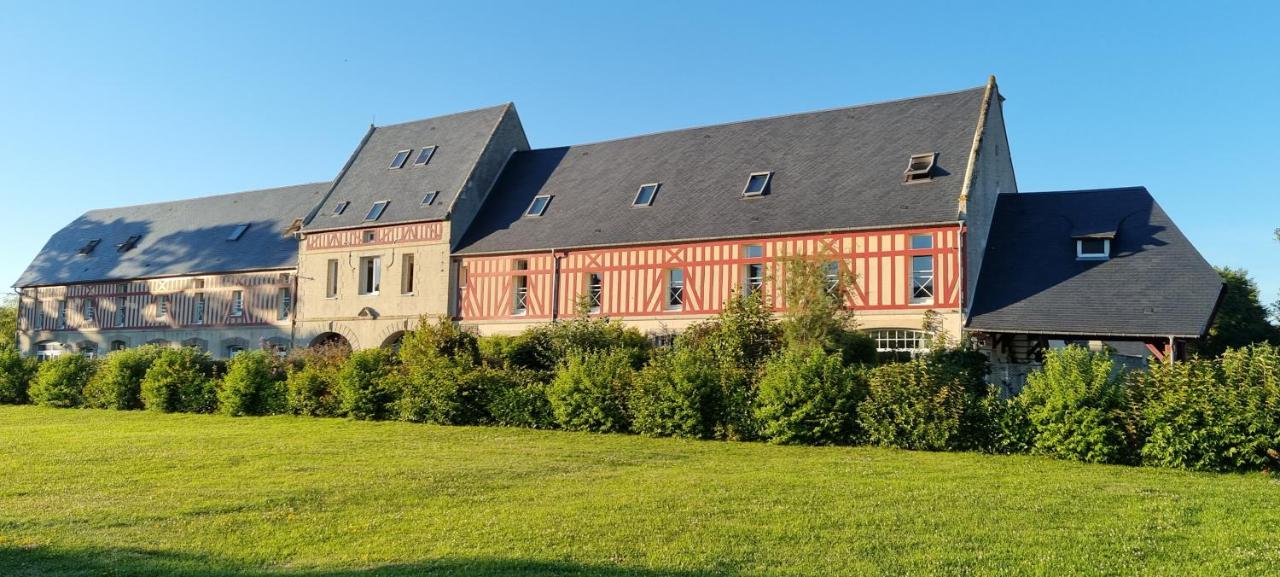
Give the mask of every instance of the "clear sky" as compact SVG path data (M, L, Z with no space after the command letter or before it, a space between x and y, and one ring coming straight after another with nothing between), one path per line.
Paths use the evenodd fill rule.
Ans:
M0 219L7 249L0 253L0 280L12 284L51 233L89 209L333 179L371 122L386 124L514 101L534 147L558 146L664 130L948 91L981 85L994 73L1006 98L1007 125L1019 186L1022 192L1145 184L1212 264L1249 268L1270 302L1280 291L1280 245L1270 235L1280 223L1280 137L1280 36L1264 20L1274 13L1269 3L1083 2L808 3L802 2L543 2L198 2L68 4L63 2L12 2L0 7L0 195L6 207Z

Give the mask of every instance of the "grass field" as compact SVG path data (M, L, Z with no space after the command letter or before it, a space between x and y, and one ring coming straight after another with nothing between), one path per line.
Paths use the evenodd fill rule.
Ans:
M807 448L488 428L456 428L285 417L244 418L0 407L0 575L309 575L330 577L412 575L586 575L648 577L704 575L1264 575L1280 568L1280 482L1262 476L1208 475L1152 469L1084 465L1034 458L909 452L861 448Z

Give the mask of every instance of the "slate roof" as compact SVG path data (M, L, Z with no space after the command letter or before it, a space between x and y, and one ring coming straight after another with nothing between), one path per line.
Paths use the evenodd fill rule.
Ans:
M563 248L953 222L957 221L959 198L986 87L874 104L666 132L592 144L516 152L457 250L462 254L509 252ZM903 185L903 173L912 154L938 152L936 178L930 182ZM758 198L741 198L750 172L773 171L769 194ZM633 199L641 184L662 183L650 207L632 208ZM521 217L534 197L541 194L554 195L542 217Z
M1200 337L1206 332L1223 288L1222 280L1143 187L1079 191L1007 194L999 196L968 323L970 329L995 332L1105 336ZM1109 261L1077 261L1074 237L1083 233L1114 231Z
M89 211L53 235L14 285L20 287L191 274L296 267L298 241L283 232L294 220L305 216L329 188L329 183L309 184L134 206ZM116 245L125 242L131 235L142 235L136 247L125 252L118 252ZM102 240L90 255L77 254L87 241L94 238ZM228 242L227 238L240 223L250 225L239 240Z
M366 226L365 217L375 202L386 200L391 201L376 224L445 219L455 197L463 187L501 119L513 105L508 104L394 125L373 127L334 183L333 188L304 227L307 231ZM427 165L417 166L413 164L423 147L437 146ZM397 151L412 150L402 169L389 169ZM332 215L334 205L347 200L351 203L342 215ZM432 205L425 206L421 203L426 193L440 191Z

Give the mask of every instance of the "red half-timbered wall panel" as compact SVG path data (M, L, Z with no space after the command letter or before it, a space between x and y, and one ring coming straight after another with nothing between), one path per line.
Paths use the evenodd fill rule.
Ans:
M602 275L601 314L616 317L718 313L734 288L743 286L746 264L764 263L766 278L786 279L779 258L806 255L839 262L842 269L852 274L854 281L847 305L854 310L943 309L959 307L962 273L958 245L959 227L938 227L731 240L558 252L559 285L554 282L557 258L547 253L462 258L460 319L472 321L498 319L549 319L552 315L551 302L554 291L559 316L572 315L577 297L586 292L589 273ZM935 298L928 304L911 304L911 256L933 255ZM678 268L684 272L685 304L680 311L665 310L667 271ZM524 315L513 315L515 276L528 278L529 302ZM767 281L763 289L777 310L783 310L782 287ZM911 249L911 236L926 235L932 237L932 249ZM745 246L761 245L765 257L758 259L744 258ZM527 270L516 270L517 260L527 261Z

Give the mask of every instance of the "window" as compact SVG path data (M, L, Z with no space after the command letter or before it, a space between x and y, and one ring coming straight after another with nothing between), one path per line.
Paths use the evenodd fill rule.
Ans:
M542 216L546 209L551 199L551 195L537 195L533 200L529 206L525 214L528 216Z
M644 206L651 206L657 191L660 187L660 183L644 184L639 189L633 201L633 206L639 207Z
M415 292L415 258L414 254L404 254L401 258L401 271L402 275L401 282L401 294L410 295Z
M126 252L136 247L141 238L141 235L132 235L127 238L126 241L116 245L118 252Z
M405 149L397 152L389 167L391 169L399 169L403 167L412 152L412 149Z
M291 289L287 287L279 287L277 297L277 320L288 320L292 306Z
M931 180L932 174L935 164L937 154L932 152L930 153L911 155L907 169L904 172L904 182L906 183L926 181Z
M385 210L390 201L379 201L374 203L364 219L366 221L374 221L378 220Z
M436 146L428 146L421 150L414 163L415 166L419 166L426 165L432 157L436 149Z
M423 198L421 202L422 206L429 206L433 204L437 197L440 191L433 191L426 194Z
M125 293L129 292L129 283L118 283L115 289L117 293Z
M749 197L761 196L767 194L771 178L771 172L757 172L750 175L747 183L742 193L742 196Z
M525 275L517 275L513 281L514 290L513 315L523 315L527 313L528 305L528 277Z
M362 238L362 242L367 243L375 242L376 238L375 231L371 230L363 231Z
M121 327L125 326L127 318L127 302L125 297L117 297L115 300L115 314L114 325L117 327Z
M918 353L925 352L929 349L930 341L929 334L922 331L907 329L881 329L869 331L869 336L875 341L878 352L901 352Z
M327 261L326 276L326 298L337 298L338 294L338 259L331 259Z
M169 295L160 295L156 297L156 309L155 313L157 319L163 319L167 317L169 313Z
M932 304L934 297L934 256L912 256L911 260L912 264L912 281L911 304Z
M232 298L230 315L236 317L242 316L244 312L243 290L236 290L232 292Z
M39 300L35 300L32 305L35 313L35 321L34 328L37 330L43 329L44 325L44 312L42 304Z
M65 329L67 325L68 302L64 299L59 301L58 306L57 329Z
M1082 239L1077 239L1077 260L1108 260L1110 251L1110 239L1105 239L1086 238Z
M228 236L226 240L229 241L236 241L240 239L250 226L249 224L238 224L232 231Z
M90 239L78 250L79 254L83 255L87 255L92 253L100 243L100 239Z
M826 286L826 291L829 296L838 296L840 289L841 282L839 265L839 261L831 261L824 264L824 275Z
M669 310L682 310L684 302L684 278L682 269L670 269L667 274L667 297L666 308Z
M196 293L194 296L194 309L193 322L196 324L204 324L205 318L206 299L204 293Z
M750 263L745 265L743 277L744 279L744 293L749 295L753 293L762 286L764 273L763 263ZM748 245L743 248L743 257L747 259L763 259L763 247L759 245Z
M591 312L600 312L602 305L602 275L599 273L589 273L587 276L587 303Z
M113 340L110 345L110 351L114 352L118 351L122 351L127 349L127 343L122 340Z
M361 257L360 261L360 272L361 270L359 292L364 295L378 294L380 290L381 259L379 255L371 257Z
M84 302L83 312L84 320L87 322L93 322L95 318L95 312L96 314L94 299L86 299Z
M205 287L205 283L204 279L193 279L193 288L198 289L202 289Z
M337 216L343 214L351 202L347 201L342 201L335 204L333 210L332 215Z
M233 358L238 355L245 351L245 346L236 344L226 346L226 354L228 358Z
M920 234L910 236L910 248L914 250L923 249L929 249L933 248L933 236L930 234Z

